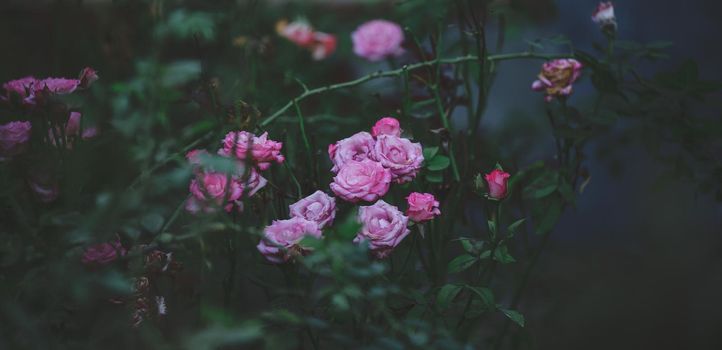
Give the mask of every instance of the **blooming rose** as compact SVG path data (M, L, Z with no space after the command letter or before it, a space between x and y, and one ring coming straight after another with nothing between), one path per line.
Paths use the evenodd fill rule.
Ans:
M360 132L349 137L336 142L333 146L329 145L329 154L334 165L331 172L338 172L343 166L345 164L352 161L360 161L369 158L373 158L372 155L374 148L375 141L371 134L364 132Z
M545 101L550 102L554 96L569 96L572 92L572 84L578 79L581 74L582 64L574 59L557 59L544 63L541 72L538 76L538 80L534 81L531 88L536 91L546 91Z
M102 243L90 246L86 248L81 259L82 263L86 264L103 265L112 262L119 256L123 256L126 254L126 250L118 240L107 243Z
M406 198L408 203L409 207L406 213L411 220L418 222L428 221L439 215L440 215L439 202L435 199L434 194L413 192Z
M20 79L9 81L3 84L3 87L6 93L4 100L14 101L17 97L17 101L25 105L35 105L33 85L38 81L33 77L29 76Z
M352 33L352 37L354 53L359 56L371 61L378 61L389 56L397 56L404 52L401 46L404 40L404 34L402 29L398 24L384 20L372 20L361 25Z
M312 249L300 245L301 240L306 236L312 236L321 239L322 233L316 223L299 217L294 217L286 220L276 220L264 229L264 236L257 246L258 251L269 261L278 264L288 261L291 257L299 255L307 255Z
M251 168L247 178L244 182L240 175L228 176L227 174L218 172L206 172L198 174L196 178L192 180L189 189L192 195L186 203L186 210L192 213L196 213L203 209L206 212L211 212L216 208L213 206L224 206L225 211L230 211L235 203L242 210L242 197L245 193L248 198L253 195L267 184L267 180L258 174L258 172ZM238 173L243 175L243 170L239 170ZM224 199L228 201L224 204Z
M37 81L33 86L36 93L43 92L47 91L53 94L69 94L73 92L77 89L80 84L80 80L76 79L56 78L48 78L41 80Z
M335 205L335 198L334 198L319 190L310 195L289 206L289 209L291 217L299 217L317 223L320 229L332 223L335 217L336 206Z
M392 117L384 117L375 123L371 130L372 137L377 137L380 135L389 135L399 137L401 136L400 124L398 120Z
M360 231L355 238L353 242L367 241L372 252L377 258L383 258L389 255L394 248L411 232L407 227L408 219L398 208L387 203L382 200L380 200L370 206L360 206L358 214L358 220L363 225Z
M485 175L485 180L487 181L489 188L489 197L496 199L503 199L507 194L507 185L510 174L498 169L494 169L491 173Z
M389 188L392 176L391 172L379 163L369 159L365 159L361 161L351 161L345 164L337 174L330 185L331 190L338 196L347 201L354 203L362 200L371 202L386 194Z
M336 49L337 44L337 40L334 35L321 32L314 32L313 37L313 42L310 47L313 60L322 60L331 55Z
M0 160L21 154L25 149L30 138L32 125L30 121L15 121L0 125Z
M218 153L225 156L233 154L239 159L245 159L250 150L251 155L256 162L261 170L265 170L269 168L272 162L282 163L286 158L280 153L283 143L269 140L267 132L258 137L251 133L244 131L229 132L222 142L222 148Z
M594 12L592 16L592 21L598 24L603 29L608 30L615 31L617 27L616 18L614 12L614 8L612 2L608 1L609 2L600 2L598 6Z
M383 166L391 171L393 179L398 183L402 183L410 181L414 178L419 170L424 159L420 143L414 143L407 139L388 135L381 135L377 137L373 154L373 159L377 160Z

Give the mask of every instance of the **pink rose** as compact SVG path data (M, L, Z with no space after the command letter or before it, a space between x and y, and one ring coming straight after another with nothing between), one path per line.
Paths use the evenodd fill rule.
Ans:
M337 44L337 40L334 35L321 32L314 32L313 37L313 43L310 47L313 60L322 60L326 58L332 54L336 49Z
M510 174L498 169L494 169L491 173L485 175L485 180L487 181L489 188L489 197L496 199L502 199L507 196L507 185Z
M233 154L239 159L245 159L250 150L251 155L256 162L261 170L266 170L271 166L271 162L282 163L286 158L280 153L283 143L269 140L267 132L258 137L251 133L243 131L231 132L227 134L222 142L222 148L218 153L222 155L229 155Z
M3 88L5 89L6 95L3 99L11 101L17 101L24 105L35 105L33 85L38 81L33 77L29 76L20 79L9 81L3 84Z
M572 84L581 76L582 64L574 59L556 59L551 61L544 63L541 72L538 76L539 79L532 84L532 89L536 91L546 91L545 101L550 102L554 96L558 97L567 96L572 93Z
M79 78L80 84L79 84L81 88L87 88L93 83L99 79L97 73L94 69L89 67L84 67L81 71Z
M314 39L313 36L314 32L312 26L307 22L299 20L289 23L283 19L276 24L276 29L278 34L299 46L306 47L312 44Z
M407 226L409 218L404 215L398 208L387 203L382 200L380 200L370 206L360 206L358 214L358 220L363 225L360 231L354 240L355 244L362 241L367 241L372 252L377 258L386 258L392 251L410 232Z
M594 12L592 16L592 21L597 24L603 29L609 29L613 31L616 30L617 26L616 19L614 11L613 3L610 1L606 2L600 2L598 6Z
M318 223L319 230L332 223L335 217L336 207L335 200L336 199L319 190L310 195L289 206L289 209L291 217L298 217Z
M359 56L371 61L378 61L390 56L397 56L403 53L401 46L404 40L404 34L402 29L398 24L384 20L372 20L361 25L352 33L352 37L354 53Z
M264 236L257 246L258 251L269 261L278 264L288 261L294 256L305 255L309 253L311 249L300 245L301 240L307 235L321 239L322 233L315 222L298 217L294 217L286 220L276 220L264 229Z
M123 256L126 254L126 250L118 240L107 243L102 243L90 246L86 248L81 259L82 263L88 265L92 264L95 265L104 265L116 260L118 256Z
M36 82L33 86L36 93L45 92L45 91L49 92L53 94L69 94L73 92L77 89L80 84L80 80L76 79L56 78L47 78Z
M337 172L347 163L353 161L361 161L365 159L372 158L372 154L374 150L375 139L368 132L360 132L341 140L334 145L329 147L329 154L334 165L331 172Z
M379 163L369 159L365 159L361 161L351 161L345 164L334 178L330 186L331 190L338 196L347 201L354 203L362 200L371 202L376 200L387 193L389 188L392 176L391 172Z
M0 160L12 157L20 154L24 152L26 148L31 135L32 124L28 121L15 121L0 125Z
M418 143L413 143L408 139L387 135L381 135L377 137L373 154L373 158L391 171L393 179L398 183L404 183L412 180L420 169L424 159L421 145Z
M376 124L371 128L371 133L373 137L377 137L380 135L389 135L399 137L401 136L400 124L398 120L392 117L385 117L376 122Z
M413 192L406 198L408 203L409 207L406 213L411 220L418 222L428 221L441 214L439 208L439 202L435 199L434 194Z
M226 211L230 211L235 204L240 209L242 209L242 198L244 194L248 197L252 196L267 184L267 180L258 174L256 170L252 168L244 182L240 175L228 176L228 174L217 172L206 172L200 173L191 182L189 189L192 195L186 203L186 210L192 213L196 213L202 210L206 212L212 212L218 207L223 206ZM237 174L243 174L244 169L240 169Z

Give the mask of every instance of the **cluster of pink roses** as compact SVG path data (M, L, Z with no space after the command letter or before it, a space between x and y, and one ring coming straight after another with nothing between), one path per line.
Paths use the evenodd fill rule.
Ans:
M235 165L234 169L230 174L202 166L202 157L210 156L206 150L193 150L187 153L186 158L194 168L194 177L191 181L189 189L191 196L186 203L186 210L192 213L205 212L213 212L216 208L221 207L226 211L230 211L235 207L242 211L242 198L252 196L267 184L267 180L258 171L267 170L273 162L282 163L285 159L281 153L282 143L268 139L267 133L258 136L246 131L234 131L228 133L223 139L221 148L216 152L220 156L233 159Z
M311 52L311 55L314 60L322 60L329 56L335 51L337 44L337 40L334 35L314 30L314 29L306 20L298 20L288 23L285 19L276 23L276 30L279 35L287 39L300 47L307 49Z
M372 202L385 195L389 189L391 182L404 183L412 180L421 168L424 159L421 145L401 137L401 130L397 119L389 117L380 119L372 129L372 133L360 132L350 137L329 145L328 152L333 164L332 171L336 173L330 188L338 196L347 201L355 203L361 200Z

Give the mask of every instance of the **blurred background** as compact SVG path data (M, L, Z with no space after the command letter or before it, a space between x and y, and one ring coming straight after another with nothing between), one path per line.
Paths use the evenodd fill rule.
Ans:
M520 310L526 315L529 333L524 336L539 349L626 349L721 348L722 296L722 205L714 193L700 191L697 181L684 175L687 170L656 156L658 149L634 136L635 122L625 121L586 146L591 180L573 208L566 209L534 274ZM160 18L146 14L173 5L176 1L103 1L7 0L0 2L0 39L4 54L0 56L0 82L25 76L75 76L82 67L91 66L100 71L100 84L112 92L114 84L131 79L137 72L137 61L152 55L161 60L188 58L199 59L212 67L217 56L238 56L238 71L243 71L243 49L229 43L251 32L260 37L274 35L273 18L308 17L317 29L337 33L340 42L336 56L351 56L349 34L357 25L371 18L382 17L404 1L323 1L309 2L263 1L263 12L257 20L248 17L257 10L252 1L185 1L191 7L232 12L237 19L220 26L206 26L215 19L193 16L191 11L178 15L179 27L199 22L206 44L195 46L176 44L161 53L153 51L151 36L180 29L170 28L147 32ZM622 0L614 2L620 39L644 42L663 40L675 43L668 50L670 58L643 65L649 72L674 67L692 58L696 62L700 76L707 80L722 81L722 46L716 44L722 32L722 2L699 0L680 1ZM518 149L533 149L518 161L528 164L554 148L546 122L539 114L544 101L528 88L540 69L536 63L516 61L502 63L480 130L490 143L521 145ZM592 42L603 42L603 36L589 18L598 2L591 0L509 0L519 11L519 16L509 25L504 52L524 51L534 39L564 35L579 49L592 50ZM289 50L271 53L268 60L252 64L294 67L292 73L278 72L258 87L259 92L277 83L281 89L290 89L289 76L307 77L306 83L349 80L367 72L388 67L386 62L370 65L352 60L331 59L313 67L297 56L281 56ZM718 93L695 108L694 113L721 119L722 95ZM258 105L262 113L275 110L282 103L246 90L245 101ZM584 102L592 88L587 78L577 85L573 100ZM348 118L369 118L368 125L377 117L368 115L378 107L359 106ZM99 124L112 125L112 111L97 108L93 116ZM232 67L227 67L213 74L235 74ZM403 24L423 29L424 20ZM242 85L247 77L238 76L237 83ZM107 96L92 96L96 101Z

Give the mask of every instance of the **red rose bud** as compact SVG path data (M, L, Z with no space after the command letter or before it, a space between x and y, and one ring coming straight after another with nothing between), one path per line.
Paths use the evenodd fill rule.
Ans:
M495 169L490 173L485 175L485 179L487 182L489 191L488 193L489 197L495 199L499 200L505 198L507 195L507 190L508 180L511 175L499 169Z

